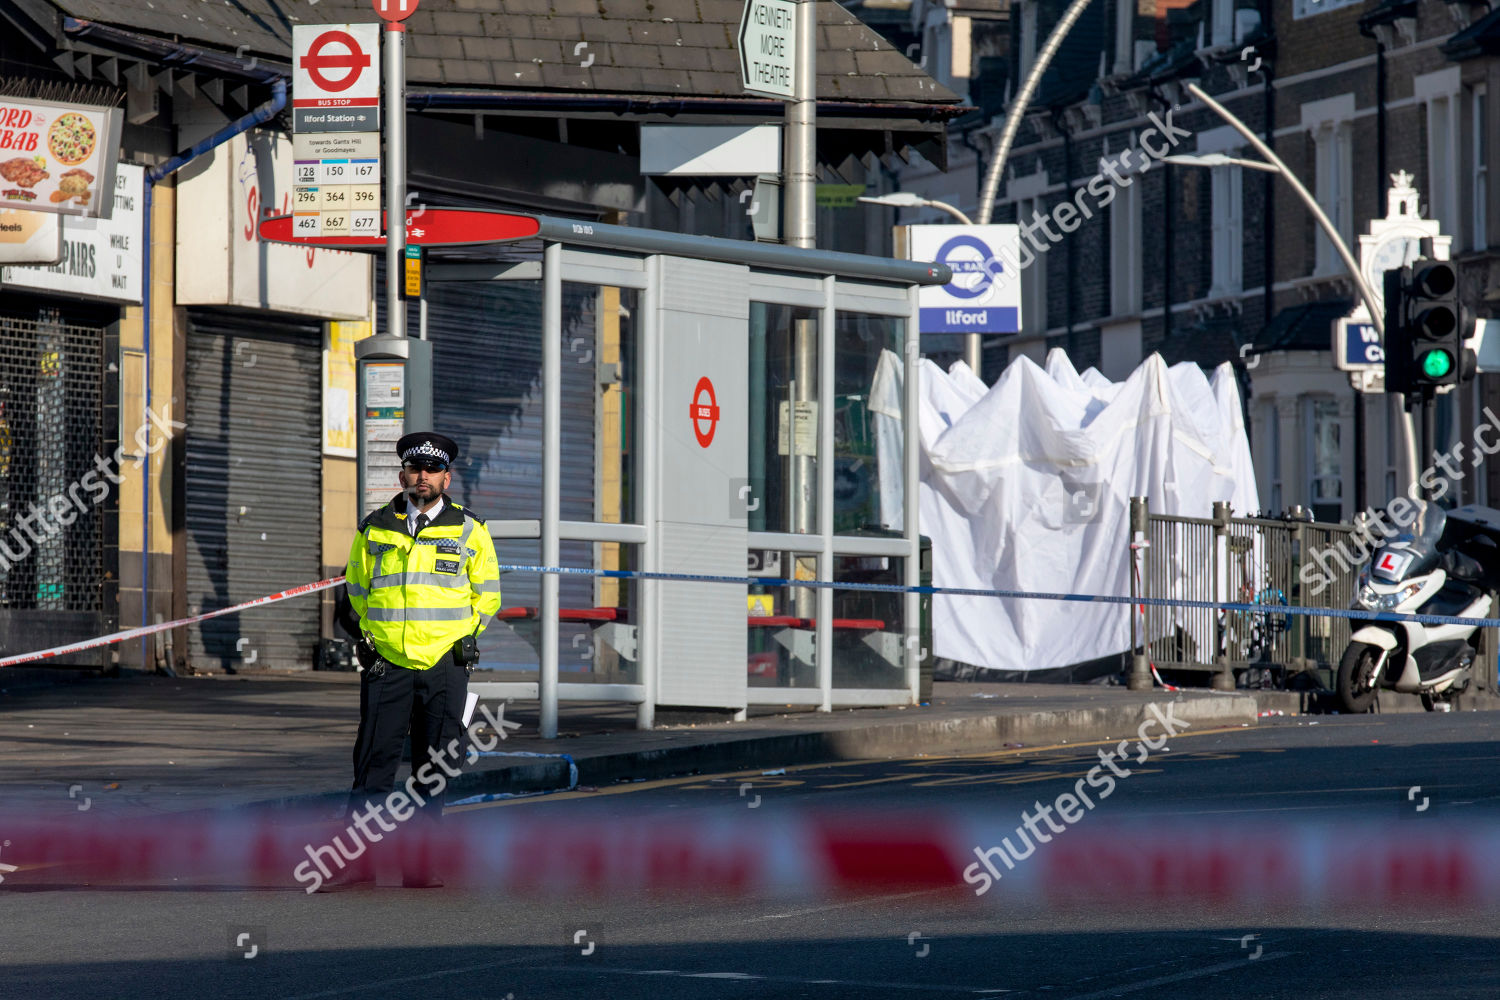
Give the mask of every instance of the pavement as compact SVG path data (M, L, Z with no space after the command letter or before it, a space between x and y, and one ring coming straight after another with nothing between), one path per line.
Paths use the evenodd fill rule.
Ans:
M444 824L485 843L514 844L518 832L544 827L551 835L541 871L578 887L561 892L548 880L407 891L389 869L378 891L311 896L287 874L278 882L56 884L23 867L0 888L0 996L95 1000L398 998L524 1000L861 1000L894 997L1102 1000L1157 996L1249 1000L1491 1000L1500 994L1499 881L1488 875L1500 802L1495 795L1496 741L1490 716L1450 714L1269 718L1254 726L1196 727L1129 769L1132 775L983 894L966 881L915 890L875 880L855 896L783 884L779 892L727 877L729 864L643 891L637 879L662 872L641 823L672 847L701 847L665 873L690 872L729 843L763 846L762 857L779 857L788 825L808 816L878 818L860 829L900 838L907 825L949 815L958 849L966 855L1016 837L1023 812L1074 790L1102 747L1070 744L945 758L933 755L788 767L782 776L702 775L466 806ZM1310 845L1326 823L1341 826L1331 842L1338 864L1318 868ZM265 678L207 690L251 691L286 682ZM189 843L174 815L157 820ZM1474 889L1478 905L1452 905Z
M50 685L0 690L0 809L30 813L95 809L133 814L244 806L341 806L352 774L350 756L359 718L356 674L307 672L227 676L88 678ZM637 731L633 705L565 702L560 707L558 740L538 736L536 702L490 703L506 739L450 785L449 799L564 790L574 785L588 787L688 774L929 753L975 752L1130 736L1150 716L1148 705L1173 702L1175 716L1197 726L1253 726L1261 709L1256 692L1133 692L1120 687L937 682L929 706L820 712L797 709L760 709L744 722L684 723ZM488 724L478 731L482 739L494 731Z

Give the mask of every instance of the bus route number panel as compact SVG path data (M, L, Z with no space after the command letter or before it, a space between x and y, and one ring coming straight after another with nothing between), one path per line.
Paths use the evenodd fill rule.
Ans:
M380 162L378 158L333 158L296 161L292 208L294 235L301 237L351 236L374 236L380 233Z

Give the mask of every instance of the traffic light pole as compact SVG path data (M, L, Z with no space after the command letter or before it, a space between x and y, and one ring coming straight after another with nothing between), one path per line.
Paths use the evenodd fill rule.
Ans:
M1425 468L1430 468L1433 460L1435 445L1435 395L1430 389L1421 394L1422 416L1422 458ZM1421 483L1422 495L1425 500L1430 501L1434 499L1432 489L1424 483Z
M1408 393L1405 397L1405 410L1409 415L1415 408L1420 408L1420 456L1424 469L1430 469L1435 449L1435 393L1429 388ZM1432 489L1420 481L1420 472L1414 483L1420 486L1420 494L1423 500L1433 501Z

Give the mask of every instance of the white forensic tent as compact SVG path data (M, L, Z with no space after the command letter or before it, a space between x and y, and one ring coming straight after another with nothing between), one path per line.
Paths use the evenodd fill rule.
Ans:
M1239 515L1258 512L1259 502L1234 371L1226 362L1209 378L1193 363L1171 367L1153 353L1126 380L1114 384L1092 368L1078 374L1062 350L1051 351L1045 371L1027 358L1016 359L989 390L961 361L946 373L928 360L921 367L919 443L921 532L932 540L933 584L939 587L1114 595L1129 595L1129 497L1149 496L1152 512L1208 518L1214 501L1227 501ZM1028 671L1066 666L1126 651L1131 646L1128 605L938 595L932 604L935 655L997 670ZM889 353L876 372L871 397L882 469L901 469L901 359ZM894 526L901 524L900 493L882 483L882 522Z

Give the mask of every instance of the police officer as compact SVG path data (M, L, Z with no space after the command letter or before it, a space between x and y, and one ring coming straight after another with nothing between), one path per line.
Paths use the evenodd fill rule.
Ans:
M455 738L463 745L467 677L478 657L475 639L501 605L501 591L494 545L483 520L446 496L458 447L450 438L430 431L404 435L397 444L402 492L363 520L351 548L346 573L347 594L362 635L357 651L362 666L361 717L353 758L354 780L350 800L351 813L392 793L405 739L410 732L413 773L440 756L455 773L465 750L454 759L448 747ZM403 852L403 886L421 888L443 885L427 858L414 861ZM374 866L368 854L327 883L326 889L374 884ZM441 815L441 801L423 793L419 820L434 821Z

